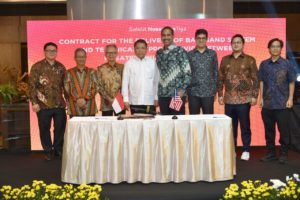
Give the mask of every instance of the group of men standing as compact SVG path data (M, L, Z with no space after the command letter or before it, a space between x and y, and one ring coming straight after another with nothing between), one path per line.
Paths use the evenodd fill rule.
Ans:
M101 110L103 116L112 116L118 114L114 112L112 106L114 99L118 93L122 93L126 109L133 113L155 113L158 105L162 115L172 115L185 114L185 102L189 101L189 114L213 114L216 95L217 92L219 105L225 105L225 114L232 118L233 131L235 143L237 143L238 121L240 125L243 147L242 160L249 160L250 156L251 131L250 126L250 108L258 102L262 109L262 116L265 128L265 134L268 153L260 161L269 161L277 159L275 148L275 127L277 123L280 133L280 141L281 147L279 161L284 164L287 160L287 155L289 140L289 130L287 124L289 117L289 110L293 105L294 84L296 77L294 70L287 60L281 57L281 51L283 47L283 42L277 38L270 40L268 46L271 57L261 63L258 71L255 58L243 52L245 41L241 34L234 35L231 40L232 54L223 57L219 69L217 55L214 50L207 48L208 32L204 29L198 29L195 33L196 48L189 52L174 43L174 30L168 26L161 29L161 38L164 46L156 52L156 60L146 56L148 47L147 41L140 39L134 43L135 56L129 60L124 65L116 62L118 47L114 44L105 46L105 56L108 61L95 70L86 66L87 52L81 48L76 49L74 55L76 66L66 71L65 67L56 60L57 50L57 45L53 43L46 43L44 47L45 58L32 66L29 79L30 89L30 95L33 111L37 113L42 145L46 154L46 159L50 160L53 152L60 157L62 151L63 137L66 124L65 99L70 117L75 116L94 116L97 111L95 96L98 92L101 97ZM170 105L174 96L179 97L183 104L177 109L172 109ZM52 144L50 136L50 126L53 118L54 124L54 143Z

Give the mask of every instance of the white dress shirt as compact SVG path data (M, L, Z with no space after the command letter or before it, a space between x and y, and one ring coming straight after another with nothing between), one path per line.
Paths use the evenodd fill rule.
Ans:
M158 88L159 76L159 72L154 59L145 57L142 60L135 56L126 62L124 68L123 72L122 89L122 93L124 102L129 102L130 105L154 105L154 100L158 100L157 92Z

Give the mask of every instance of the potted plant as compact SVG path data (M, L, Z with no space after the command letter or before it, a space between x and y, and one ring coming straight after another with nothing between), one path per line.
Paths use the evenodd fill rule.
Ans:
M20 149L30 149L30 138L29 115L29 109L28 98L29 94L28 79L28 75L26 72L22 74L21 70L17 68L13 67L4 67L4 68L0 66L0 71L3 76L9 77L10 83L5 82L1 82L0 87L0 136L2 138L3 148L8 149L15 150ZM0 139L1 144L1 138Z
M3 104L11 104L14 97L16 97L20 94L19 93L15 87L15 86L9 83L7 84L0 85L0 98Z

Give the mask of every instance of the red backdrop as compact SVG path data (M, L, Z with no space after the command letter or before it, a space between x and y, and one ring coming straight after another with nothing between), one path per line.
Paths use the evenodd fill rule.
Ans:
M43 45L50 41L55 42L58 46L58 55L57 60L61 61L67 68L73 67L75 63L73 58L74 50L79 47L85 48L88 53L87 65L95 68L105 61L104 54L104 48L107 43L116 43L119 48L118 62L123 63L129 58L134 55L133 46L135 40L141 38L146 39L149 45L148 56L154 57L156 50L162 46L160 38L160 31L162 27L167 26L173 27L175 31L175 40L176 44L184 47L188 51L194 48L195 44L194 39L195 30L201 28L208 30L209 36L208 47L217 51L219 62L223 56L231 53L230 40L234 34L239 33L243 35L246 39L245 52L255 57L258 65L263 60L269 57L267 46L268 41L275 37L286 40L286 20L281 18L257 19L253 18L249 19L244 18L242 19L175 19L169 20L165 19L159 20L95 20L63 21L30 21L27 23L28 51L28 62L30 67L36 62L44 57L43 50ZM252 145L265 145L264 136L264 129L260 113L260 109L257 105L251 108ZM31 144L32 150L37 150L41 149L38 130L37 121L35 113L30 112L31 135ZM215 103L215 113L223 113L223 107ZM276 26L276 31L273 30Z

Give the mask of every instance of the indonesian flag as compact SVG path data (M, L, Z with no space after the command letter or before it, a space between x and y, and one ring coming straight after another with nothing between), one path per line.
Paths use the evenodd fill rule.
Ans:
M174 110L179 111L183 103L182 99L181 98L177 93L175 89L175 95L176 96L172 97L169 107L170 108Z
M126 108L125 107L125 106L122 95L120 92L121 91L119 91L116 96L112 104L113 110L116 112L114 113L119 113Z

